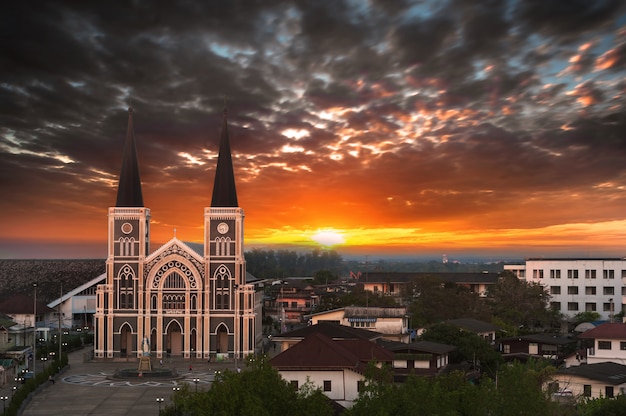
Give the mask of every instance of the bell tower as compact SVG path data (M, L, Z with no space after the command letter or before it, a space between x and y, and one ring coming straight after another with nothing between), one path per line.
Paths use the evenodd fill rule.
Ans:
M238 205L227 120L227 111L224 110L219 152L215 176L211 206L204 209L205 227L204 256L207 267L208 285L207 292L210 315L208 324L211 349L216 353L234 355L236 358L253 352L253 342L250 338L254 318L252 301L253 297L249 296L253 288L246 285L246 273L244 253L244 211Z
M98 288L96 317L97 327L95 352L97 356L104 357L105 352L110 359L117 350L123 355L129 355L137 350L136 340L138 334L143 333L142 320L138 318L144 306L140 294L143 290L143 261L149 252L150 209L144 207L135 140L133 120L133 107L128 109L128 126L118 187L116 205L108 209L108 247L106 284ZM128 323L120 333L115 333L122 318Z

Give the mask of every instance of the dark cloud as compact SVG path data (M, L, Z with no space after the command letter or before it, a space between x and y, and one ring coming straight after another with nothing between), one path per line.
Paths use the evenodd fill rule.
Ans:
M78 219L89 224L113 201L128 117L127 108L132 104L145 198L157 223L172 228L177 220L196 233L197 219L191 214L175 219L177 209L201 214L210 193L224 107L228 109L230 135L241 198L260 219L251 228L312 227L335 221L357 227L413 227L434 222L483 227L537 227L570 222L589 223L617 218L626 177L622 162L626 155L624 110L626 102L624 9L620 1L371 1L218 1L140 2L68 2L10 3L0 15L0 71L0 184L4 196L0 204L7 218L15 218L0 239L17 235L17 221L31 222L50 238L63 227L46 223L43 218Z

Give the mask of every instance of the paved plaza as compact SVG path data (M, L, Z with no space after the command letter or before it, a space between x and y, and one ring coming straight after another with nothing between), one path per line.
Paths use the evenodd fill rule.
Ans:
M216 371L222 371L226 369L234 369L234 362L209 363L205 361L173 360L164 360L163 366L175 370L179 377L174 380L137 379L129 380L116 379L112 377L116 370L137 368L137 361L115 362L85 361L86 349L69 354L70 367L56 377L54 384L50 382L36 394L24 409L22 416L88 416L158 415L159 405L156 398L164 398L163 406L170 404L174 387L186 382L195 390L194 379L199 379L197 386L198 390L209 388ZM11 397L11 385L6 385L0 393ZM158 360L153 359L153 365L159 366Z

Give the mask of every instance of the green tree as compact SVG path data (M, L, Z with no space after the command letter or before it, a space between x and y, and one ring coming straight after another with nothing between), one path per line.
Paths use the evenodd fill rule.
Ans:
M226 371L217 375L210 389L197 392L192 391L187 384L173 396L174 405L168 406L163 410L162 415L171 416L182 414L193 416L214 415L255 415L259 416L282 415L304 415L327 416L332 414L332 409L329 402L323 397L323 393L309 385L301 392L294 390L269 363L267 357L249 357L245 369L240 373Z
M597 312L593 311L584 311L586 312L581 312L577 313L574 317L574 322L573 322L575 326L581 323L589 322L593 322L597 321L601 319L601 315Z
M509 271L505 271L497 282L489 291L491 310L492 316L516 328L525 330L521 332L533 332L538 327L552 327L560 324L561 317L557 311L548 308L550 296L542 285L521 280Z

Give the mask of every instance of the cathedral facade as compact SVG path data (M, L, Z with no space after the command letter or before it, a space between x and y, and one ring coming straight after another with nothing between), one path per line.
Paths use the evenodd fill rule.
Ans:
M119 182L116 205L108 209L108 247L106 284L98 285L95 320L95 358L139 357L149 353L156 358L175 357L206 359L213 357L220 359L245 356L254 352L261 335L261 303L251 276L247 275L244 254L244 211L238 204L228 131L226 112L224 116L211 205L204 209L204 245L201 253L175 237L155 251L150 253L150 209L144 206L134 134L132 107L129 112L127 133Z

